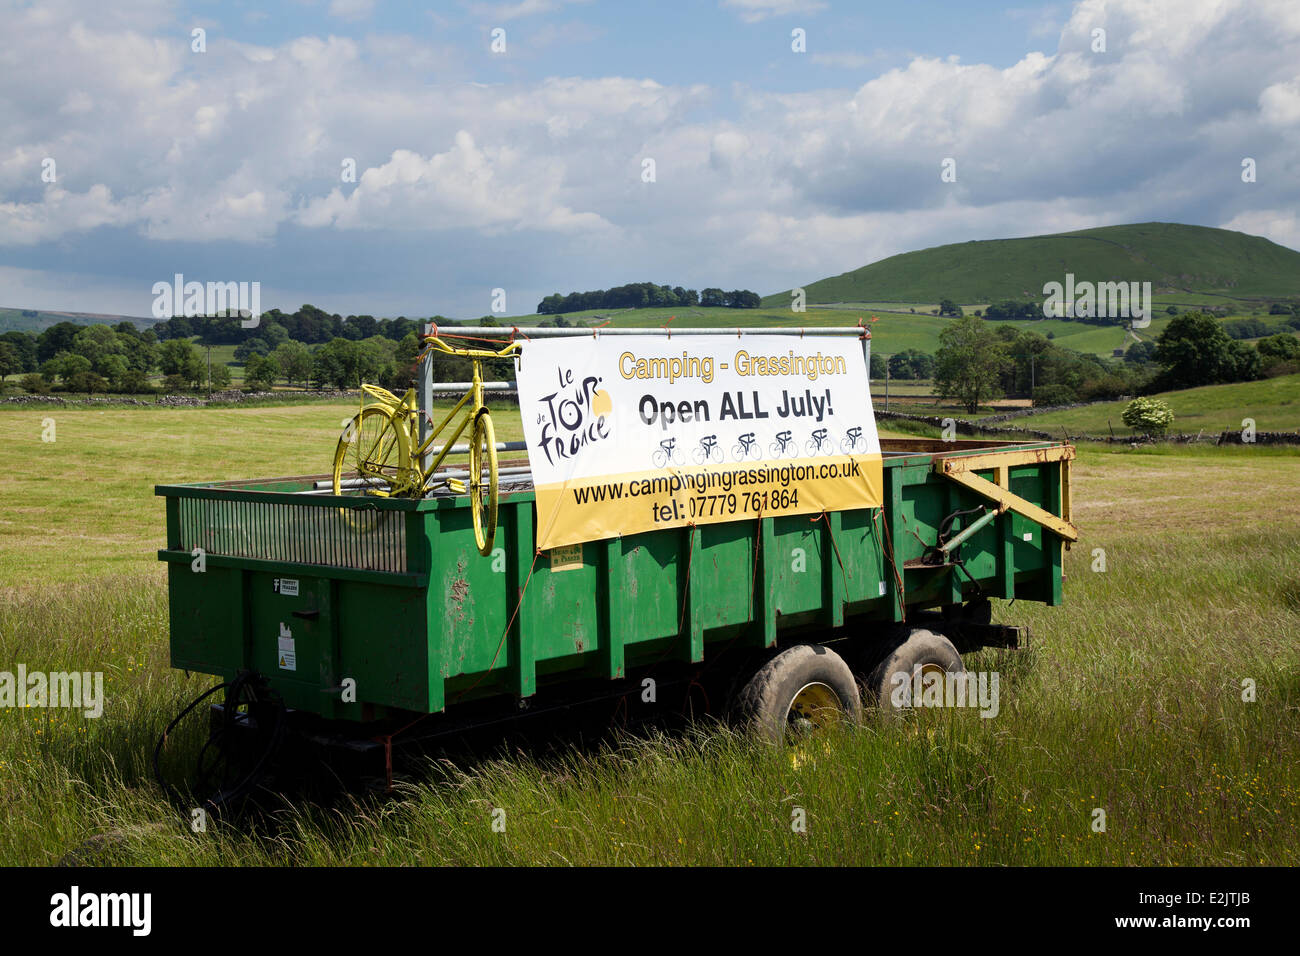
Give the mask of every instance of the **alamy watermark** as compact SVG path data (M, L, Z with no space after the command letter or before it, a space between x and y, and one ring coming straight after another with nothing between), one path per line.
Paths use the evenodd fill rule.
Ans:
M1067 273L1064 284L1053 281L1046 283L1042 290L1046 298L1043 304L1043 315L1048 318L1103 317L1132 319L1133 328L1144 328L1150 325L1152 313L1152 291L1150 282L1076 282L1074 273Z
M910 675L901 669L890 676L891 691L890 702L896 709L923 708L979 708L981 718L995 718L1000 711L999 672L976 672L972 671L952 672L924 669L918 665Z
M16 672L0 671L0 708L28 708L41 707L82 709L86 718L98 718L103 714L103 672L58 672L28 671L25 665L19 663Z
M152 306L152 315L159 320L174 317L223 316L237 315L241 317L241 328L254 328L260 324L260 282L211 282L185 281L183 274L176 273L171 283L160 281L153 284L151 291L155 297Z

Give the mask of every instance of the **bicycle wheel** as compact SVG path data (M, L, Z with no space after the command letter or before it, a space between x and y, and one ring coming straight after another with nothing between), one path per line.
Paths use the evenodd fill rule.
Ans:
M477 416L474 423L470 447L469 477L467 483L467 490L470 500L476 542L481 555L487 556L491 554L497 524L498 502L498 463L494 429L489 413L484 409Z
M667 455L661 450L652 453L652 464L657 468L662 468L666 466L667 462Z
M783 457L784 453L784 449L780 442L773 442L770 446L770 452L773 458L778 458Z
M697 465L703 465L706 459L704 451L700 447L692 450L692 457Z
M400 492L410 478L409 441L404 428L396 422L387 409L377 406L368 406L349 422L336 447L332 471L332 490L335 495L353 491L371 495L392 496Z

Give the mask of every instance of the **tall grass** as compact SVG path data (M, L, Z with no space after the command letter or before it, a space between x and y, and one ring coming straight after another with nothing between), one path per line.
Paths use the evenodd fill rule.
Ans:
M1068 554L1067 606L1054 609L1021 603L1000 609L1001 620L1032 625L1035 637L1028 652L983 651L967 666L1001 673L1001 713L987 720L974 711L922 711L897 720L871 714L865 724L787 749L769 748L705 723L684 734L620 738L596 751L561 748L557 755L494 754L473 763L434 761L405 782L395 800L355 798L335 806L294 803L257 831L214 824L203 834L190 833L153 784L149 761L156 734L182 704L212 682L168 669L164 589L153 574L17 592L0 607L0 660L39 669L104 670L109 701L99 721L64 711L0 711L0 798L8 825L0 830L0 863L47 865L101 833L96 861L130 864L778 864L1294 864L1300 861L1300 673L1297 521L1264 525L1154 529L1120 522L1085 524L1086 544ZM168 770L179 773L200 743L193 727ZM1094 573L1092 547L1106 548L1109 569ZM1245 679L1256 682L1256 701L1241 699ZM1105 832L1094 830L1097 808L1105 812ZM807 829L793 828L801 810Z

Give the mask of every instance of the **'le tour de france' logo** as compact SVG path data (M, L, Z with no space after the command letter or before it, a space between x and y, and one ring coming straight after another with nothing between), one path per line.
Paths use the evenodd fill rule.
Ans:
M556 390L538 400L542 407L537 416L537 424L541 426L539 446L545 453L548 463L552 465L577 455L583 447L600 442L610 437L608 418L612 409L612 401L609 394L599 388L602 378L591 374L576 382L573 369L556 367L558 385Z

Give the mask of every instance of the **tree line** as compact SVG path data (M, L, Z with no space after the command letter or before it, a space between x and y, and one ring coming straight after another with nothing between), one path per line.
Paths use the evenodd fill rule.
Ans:
M419 331L426 321L448 329L464 324L441 316L376 320L369 316L338 317L306 304L294 314L272 310L262 315L257 326L245 330L237 317L178 317L143 330L129 322L89 325L61 322L38 333L12 331L0 335L0 383L13 373L23 375L22 384L28 392L43 393L58 388L72 392L137 394L157 391L150 377L160 373L162 391L181 391L206 387L217 390L230 386L232 374L224 361L208 362L203 347L234 344L234 358L245 365L245 386L268 388L277 383L317 388L355 388L363 380L402 390L414 379L416 358L420 350ZM433 366L436 381L461 381L470 378L471 360L435 355ZM484 373L487 378L511 378L512 368L509 360L485 363ZM487 315L472 323L491 327L499 324Z
M940 334L940 347L934 357L934 389L939 396L958 401L973 415L986 402L1010 394L1030 395L1035 405L1054 405L1141 395L1210 384L1245 381L1300 372L1300 340L1288 330L1262 339L1253 346L1230 337L1216 316L1194 311L1175 317L1154 341L1135 341L1118 361L1062 348L1035 331L988 325L981 316L966 316L951 323Z
M722 307L742 309L757 308L761 305L761 297L749 290L735 290L727 291L717 288L707 288L702 291L645 282L633 283L602 290L575 292L564 295L557 292L544 298L535 309L538 314L551 315L598 309L630 309L660 307Z

